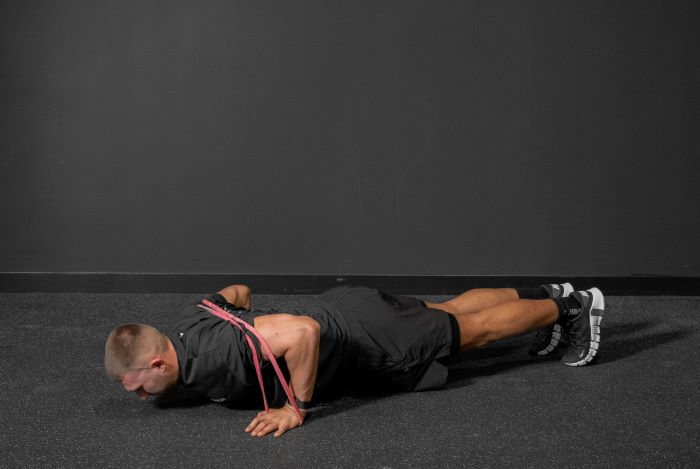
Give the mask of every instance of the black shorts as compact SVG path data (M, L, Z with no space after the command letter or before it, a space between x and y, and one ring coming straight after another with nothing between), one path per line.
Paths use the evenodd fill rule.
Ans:
M340 286L321 294L319 299L336 307L347 321L351 346L350 365L352 373L364 379L374 389L383 389L395 391L414 391L442 387L446 382L447 370L437 359L448 359L460 352L460 337L458 323L453 315L442 310L428 308L421 300L411 297L390 295L372 288L349 286Z

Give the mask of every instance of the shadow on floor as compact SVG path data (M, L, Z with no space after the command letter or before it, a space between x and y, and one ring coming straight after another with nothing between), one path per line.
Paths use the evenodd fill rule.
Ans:
M622 324L616 324L601 330L604 334L600 356L596 357L598 363L612 363L619 360L626 359L640 353L663 345L680 341L692 335L692 331L684 329L667 330L655 332L648 330L654 327L663 326L662 322L640 321Z
M547 357L529 357L510 360L506 357L517 352L521 357L525 350L522 344L501 346L480 349L464 353L452 360L449 365L450 372L445 389L459 388L470 384L474 378L502 373L515 368L543 363L548 361L559 360L566 350L567 345L563 344L558 351ZM664 323L645 321L638 321L624 324L615 324L603 329L603 346L592 365L610 363L631 357L641 352L670 343L682 340L694 334L690 331L682 329L654 332L649 330Z

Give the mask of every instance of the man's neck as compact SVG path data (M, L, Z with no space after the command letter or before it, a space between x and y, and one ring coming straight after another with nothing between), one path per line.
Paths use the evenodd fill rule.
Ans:
M167 343L168 350L165 355L166 362L167 362L172 372L175 382L179 379L179 363L177 354L174 346L169 337Z

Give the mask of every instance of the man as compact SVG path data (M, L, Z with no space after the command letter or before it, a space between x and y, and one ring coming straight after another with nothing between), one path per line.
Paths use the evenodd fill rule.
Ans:
M119 326L109 335L105 350L105 368L108 376L142 399L165 395L175 388L184 388L230 407L243 408L261 406L261 389L271 397L272 408L257 415L245 430L253 436L262 436L274 432L276 437L300 425L313 404L332 397L340 389L353 384L388 391L417 391L442 387L447 379L446 360L463 351L484 346L496 340L540 330L538 341L529 349L532 355L545 356L555 351L565 336L570 347L561 360L565 365L585 366L596 356L600 341L600 323L605 306L602 292L597 288L574 292L570 283L545 285L529 289L473 289L442 303L427 303L411 297L393 296L370 288L350 286L336 287L318 296L314 302L284 313L251 309L250 288L233 284L202 302L232 314L255 328L269 348L246 329L212 314L212 309L201 305L190 308L164 334L149 325L133 324ZM278 357L285 381L289 381L294 404L289 401L269 364ZM255 356L262 357L261 383L255 368Z

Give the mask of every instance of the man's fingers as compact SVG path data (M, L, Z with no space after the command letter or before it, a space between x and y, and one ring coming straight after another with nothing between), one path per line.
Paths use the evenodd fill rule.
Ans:
M274 437L278 437L285 433L289 428L289 426L282 424L278 429L276 433L275 431Z
M245 431L247 432L251 431L260 423L264 421L266 416L268 415L268 411L260 411L257 415L246 428Z
M261 436L268 433L276 428L276 424L271 419L271 415L265 415L259 418L256 418L246 430L247 432L249 429L252 436ZM267 427L273 427L268 430Z
M253 419L249 425L246 429L247 433L249 431L254 433L257 430L267 423L268 419L264 416L262 417Z
M263 426L262 426L253 433L253 436L263 436L269 433L274 430L277 426L277 425L273 423L269 423Z
M245 429L246 432L252 431L258 423L258 418L254 418L251 422Z

